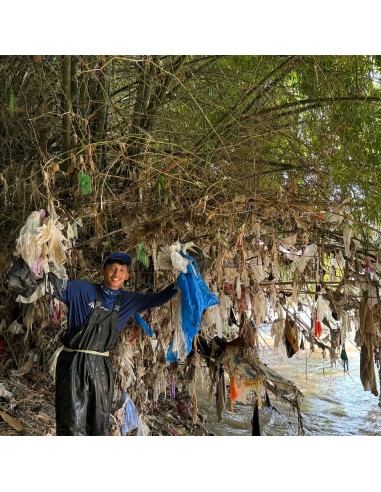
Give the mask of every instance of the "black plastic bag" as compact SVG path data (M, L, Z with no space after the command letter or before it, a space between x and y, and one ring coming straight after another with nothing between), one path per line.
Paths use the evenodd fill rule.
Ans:
M21 256L14 263L10 270L7 273L8 289L11 294L20 295L24 297L29 297L36 290L39 285L43 280L36 280L29 268L28 264L24 260Z

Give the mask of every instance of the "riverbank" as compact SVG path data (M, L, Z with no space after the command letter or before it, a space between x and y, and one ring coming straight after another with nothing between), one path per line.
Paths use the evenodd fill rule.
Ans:
M41 373L31 371L28 375L20 377L12 376L0 379L0 387L4 389L0 393L0 436L55 436L54 384L52 378ZM156 436L207 436L211 434L203 421L203 416L198 413L198 423L193 424L193 403L191 399L178 396L174 399L161 399L156 403L149 406L147 414L143 419L149 430L149 435ZM121 430L115 419L111 420L110 435L121 435ZM129 435L137 435L137 430L132 430Z

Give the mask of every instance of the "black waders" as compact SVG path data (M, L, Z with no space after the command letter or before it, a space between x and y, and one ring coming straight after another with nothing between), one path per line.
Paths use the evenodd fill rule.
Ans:
M56 435L108 435L109 422L114 390L112 366L108 351L116 347L118 340L117 326L121 294L117 295L113 311L106 311L101 308L101 295L100 288L97 284L96 289L97 296L94 308L83 325L63 333L62 340L64 347L58 358L56 372L56 392L55 397L56 419Z

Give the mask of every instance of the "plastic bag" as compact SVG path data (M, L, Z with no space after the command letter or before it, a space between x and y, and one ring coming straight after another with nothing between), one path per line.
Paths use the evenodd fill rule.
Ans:
M37 231L33 239L43 249L44 254L40 256L41 262L41 267L42 267L49 262L56 263L59 265L63 265L66 261L66 252L69 247L69 243L62 233L64 225L59 222L57 218L52 217L48 217Z
M139 313L135 313L134 316L135 321L144 329L148 336L152 336L154 334L154 330L151 329L148 325L144 319Z
M185 274L187 273L188 263L188 259L184 258L180 253L181 249L181 244L177 242L171 245L170 248L171 254L170 252L172 266L174 270L179 271Z
M140 416L139 418L139 424L137 434L139 436L148 436L150 435L150 431L148 426L143 420Z
M42 281L43 280L37 280L33 275L28 265L21 256L18 260L16 260L11 268L7 273L8 285L8 289L11 294L20 295L26 297L30 297L37 288Z
M17 240L15 253L20 256L26 263L36 279L41 279L45 273L51 271L51 265L55 270L55 274L61 278L67 278L65 269L63 266L67 260L68 250L72 247L70 243L61 232L64 226L59 221L52 204L50 207L51 211L49 217L45 218L45 211L33 212L29 215L24 225L21 229Z
M38 261L42 253L42 244L40 244L35 240L38 233L38 229L42 225L42 221L45 215L45 211L43 210L32 212L28 217L23 227L21 228L19 236L16 241L16 254L20 255L25 260L31 271L33 271L37 277L42 275L40 270L41 266Z
M16 335L25 333L24 332L24 330L21 324L16 321L18 320L14 320L9 326L7 332Z
M9 401L12 398L13 394L6 390L6 389L3 383L0 383L0 397L4 398Z
M78 171L78 183L81 189L83 195L91 195L92 193L92 185L90 177L82 171Z
M139 416L137 412L136 408L132 400L127 393L122 393L121 399L124 403L124 418L121 430L123 436L126 436L126 434L139 427Z
M202 313L207 308L219 303L217 296L209 291L209 289L204 281L198 271L198 265L192 256L188 255L187 273L180 272L176 284L181 291L181 296L178 296L178 302L181 302L181 319L180 321L187 347L187 353L191 352L194 337L200 329ZM179 353L173 348L174 340L172 339L168 348L166 358L167 362L173 362L179 360Z
M188 349L187 342L184 331L182 325L182 303L181 301L182 293L179 289L174 322L174 333L171 346L172 352L177 355L177 360L184 361L188 353Z

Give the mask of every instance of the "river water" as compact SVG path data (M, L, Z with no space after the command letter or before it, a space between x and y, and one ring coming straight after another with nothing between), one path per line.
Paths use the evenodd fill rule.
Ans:
M260 357L262 361L285 378L293 381L304 395L301 407L305 436L381 436L381 409L379 405L379 398L364 390L359 377L360 352L351 340L347 339L345 346L349 361L348 371L345 372L341 362L331 365L328 353L324 359L321 349L315 346L315 351L310 351L309 343L305 343L306 350L301 350L289 359L284 354L276 353L272 348L272 339L269 333L271 325L265 325L260 328L260 340L261 344ZM199 379L199 409L207 419L208 427L216 436L251 436L251 421L253 410L252 405L235 404L233 413L230 408L230 400L228 399L222 420L218 423L216 413L207 395L208 377ZM265 407L259 410L261 436L296 436L298 431L296 414L275 400L270 392L271 403L282 413L275 412Z

